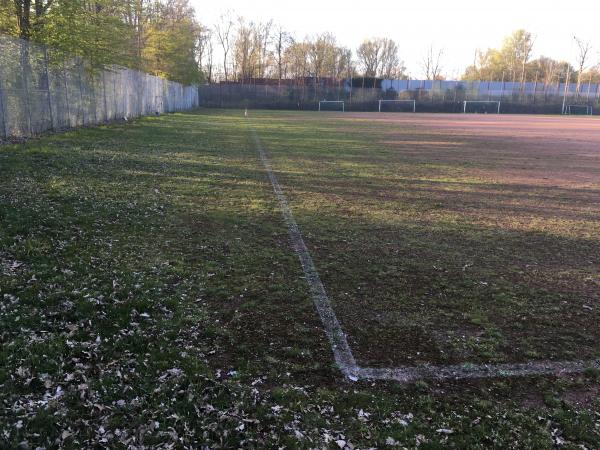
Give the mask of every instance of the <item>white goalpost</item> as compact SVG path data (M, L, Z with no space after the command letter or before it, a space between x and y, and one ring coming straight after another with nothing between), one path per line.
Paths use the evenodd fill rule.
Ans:
M501 101L463 101L463 113L467 113L468 105L474 104L474 105L479 107L479 111L476 110L475 112L479 112L482 108L484 113L488 113L488 104L491 112L496 112L494 113L500 114Z
M379 112L382 112L382 105L386 104L390 104L407 105L409 106L413 113L416 112L416 101L414 100L386 100L383 99L379 100L379 109L378 107Z
M578 114L583 115L593 115L593 107L590 105L573 104L571 105L566 105L563 114L568 115L574 115Z
M336 105L341 105L341 111L344 112L345 112L345 102L343 101L337 101L321 100L323 101L319 101L318 111L322 111L322 105L326 105L325 106L329 104Z

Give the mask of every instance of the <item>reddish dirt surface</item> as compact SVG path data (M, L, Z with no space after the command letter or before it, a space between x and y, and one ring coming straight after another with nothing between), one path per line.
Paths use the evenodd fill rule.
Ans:
M414 114L393 114L351 113L343 119L384 123L388 123L392 126L409 127L422 134L444 137L442 141L419 141L412 143L417 151L421 146L448 147L456 146L456 140L484 141L490 149L501 150L504 158L512 160L502 173L493 173L495 180L515 183L535 181L543 185L565 185L570 186L584 184L600 186L600 117L504 115Z
M316 117L290 115L289 119L306 128L314 153L296 146L275 163L283 171L282 182L338 315L360 364L381 366L430 363L507 362L541 359L599 358L600 279L600 120L594 117L572 117L436 114L326 113Z

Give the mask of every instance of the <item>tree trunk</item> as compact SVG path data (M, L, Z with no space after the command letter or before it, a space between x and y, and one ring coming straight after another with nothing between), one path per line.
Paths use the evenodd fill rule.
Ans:
M30 40L31 30L30 14L31 4L31 0L15 0L15 7L17 18L19 30L19 37L26 40Z

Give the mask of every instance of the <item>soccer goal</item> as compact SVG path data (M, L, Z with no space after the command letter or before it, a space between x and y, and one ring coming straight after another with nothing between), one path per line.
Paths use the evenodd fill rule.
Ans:
M385 100L381 99L383 100L379 100L379 112L416 112L416 100Z
M321 100L323 101L319 101L319 111L340 111L345 112L345 102L343 101L337 101Z
M484 113L482 114L493 113L500 114L501 102L499 101L463 101L463 112L466 113Z
M589 105L578 105L574 104L576 105L566 105L565 107L564 114L569 115L593 115L593 107Z

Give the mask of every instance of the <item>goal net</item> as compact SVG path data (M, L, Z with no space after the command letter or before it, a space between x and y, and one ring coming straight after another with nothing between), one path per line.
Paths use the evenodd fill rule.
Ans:
M564 114L571 115L593 115L593 107L588 105L566 105L565 109Z
M319 101L319 111L340 111L344 112L345 110L345 105L344 101L336 101L322 100L324 101Z
M463 113L477 113L484 114L491 113L500 114L501 101L463 101Z
M379 112L416 112L416 100L379 100Z

